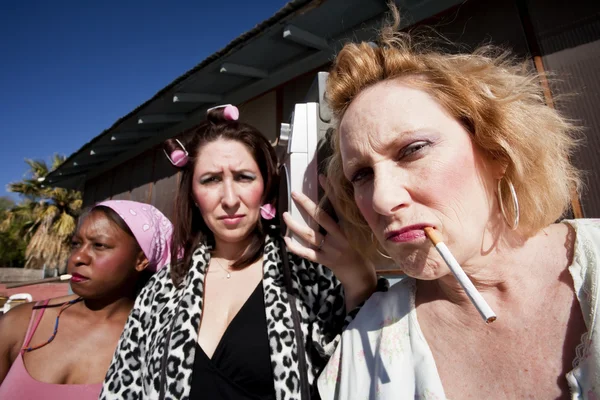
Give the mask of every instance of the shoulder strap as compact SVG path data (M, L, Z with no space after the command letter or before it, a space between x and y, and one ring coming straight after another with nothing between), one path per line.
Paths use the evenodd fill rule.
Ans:
M303 334L302 334L300 318L296 305L295 296L293 292L293 286L291 276L291 270L289 264L289 257L287 252L285 243L281 237L279 243L282 255L284 282L285 280L286 291L288 295L288 301L290 305L296 339L298 354L300 380L301 400L310 400L311 396L310 391L310 386L308 381L306 357Z
M47 306L50 300L48 299L42 301L38 301L34 306L27 331L25 337L21 352L26 348L27 348L43 316L45 308L43 307L39 307L40 303L43 306Z

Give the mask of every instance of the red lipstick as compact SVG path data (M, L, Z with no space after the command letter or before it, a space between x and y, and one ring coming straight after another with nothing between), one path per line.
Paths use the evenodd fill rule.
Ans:
M71 278L71 282L75 283L79 283L90 280L86 277L77 273L73 273Z
M430 226L426 224L417 224L413 225L407 226L399 230L395 230L390 232L385 235L385 239L393 242L400 243L409 242L414 240L423 238L426 236L423 228Z

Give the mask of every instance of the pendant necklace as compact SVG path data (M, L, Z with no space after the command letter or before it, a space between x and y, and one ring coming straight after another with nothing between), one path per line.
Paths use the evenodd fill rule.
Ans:
M214 260L215 260L221 269L225 272L226 272L227 275L226 276L227 279L230 279L231 275L229 271L223 267L221 263L220 263L218 259L215 258Z

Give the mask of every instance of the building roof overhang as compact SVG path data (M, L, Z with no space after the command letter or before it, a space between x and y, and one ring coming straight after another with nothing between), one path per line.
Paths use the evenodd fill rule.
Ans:
M332 61L337 51L348 41L361 41L374 39L388 8L385 0L292 0L271 17L237 38L162 89L150 99L123 117L67 158L61 166L47 176L45 184L80 190L84 182L156 146L165 140L193 127L205 119L206 109L222 103L240 104L271 90L298 76L316 69ZM461 3L461 0L396 0L397 4L409 15L413 24Z

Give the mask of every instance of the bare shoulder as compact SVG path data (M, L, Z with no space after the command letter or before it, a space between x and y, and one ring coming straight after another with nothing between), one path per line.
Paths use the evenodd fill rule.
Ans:
M548 240L554 238L558 239L562 238L564 240L568 239L570 235L575 232L574 228L568 223L559 222L555 223L549 225L541 230L538 235Z
M32 311L35 302L31 302L22 304L10 309L10 311L0 317L0 329L5 327L5 325L11 325L11 330L21 324L27 325L29 321Z
M7 313L1 316L0 317L0 335L3 339L8 338L15 337L22 341L25 334L36 302L24 303L13 308ZM50 299L47 306L55 306L77 298L75 295L69 295Z
M50 299L48 305L51 306L60 305L67 302L78 298L80 296L74 295L65 295L67 296L62 296Z
M4 352L9 348L19 348L24 339L35 302L30 302L14 307L7 313L1 316L0 317L0 337L2 338L0 346Z
M572 261L575 246L576 232L574 228L570 224L562 223L556 223L548 226L540 231L536 238L537 248L538 253L548 256L550 260L556 260L549 265L555 265L558 271L562 271L569 267Z
M0 352L9 352L12 358L17 354L23 343L27 331L34 307L36 302L24 303L13 308L7 313L0 317L0 338L3 338L0 342ZM74 294L50 299L47 306L55 306L77 298ZM45 310L51 312L57 310L57 308L49 308Z

